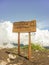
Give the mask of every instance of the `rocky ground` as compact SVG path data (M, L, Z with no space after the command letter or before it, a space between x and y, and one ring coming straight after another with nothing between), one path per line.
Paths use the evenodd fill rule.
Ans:
M46 51L33 50L32 51L32 55L31 60L28 60L27 58L28 54L27 56L28 52L26 49L21 49L21 55L18 55L18 53L17 49L0 49L0 65L49 65L49 49L48 51L44 50Z

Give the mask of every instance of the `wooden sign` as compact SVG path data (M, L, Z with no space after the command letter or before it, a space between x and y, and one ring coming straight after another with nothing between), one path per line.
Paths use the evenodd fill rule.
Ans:
M13 32L35 32L36 30L36 20L32 20L34 21L27 21L15 22L13 24Z
M23 22L25 21L18 22L14 22L13 25L13 32L18 32L18 53L20 56L20 32L29 32L29 40L28 53L28 58L30 61L31 57L31 37L30 32L36 32L36 20L32 20L34 21L27 21Z

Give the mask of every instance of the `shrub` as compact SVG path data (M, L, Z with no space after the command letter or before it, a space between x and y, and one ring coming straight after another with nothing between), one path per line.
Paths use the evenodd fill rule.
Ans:
M42 45L36 44L31 43L31 49L36 50L41 50L41 51L45 49L41 46ZM28 49L28 45L26 45L22 48L24 49Z

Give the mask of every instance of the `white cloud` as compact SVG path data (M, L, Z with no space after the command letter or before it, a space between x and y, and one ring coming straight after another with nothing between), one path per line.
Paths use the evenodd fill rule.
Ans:
M0 47L13 47L12 43L18 43L18 33L14 33L12 32L13 24L9 21L5 21L2 23L1 21L0 26ZM44 46L49 46L49 31L48 30L44 30L36 29L38 30L34 33L31 33L31 42L32 42L35 43L33 42L38 43ZM20 40L21 38L21 41L19 41L25 45L26 44L28 44L28 39L29 41L28 34L29 33L21 33L20 38L21 36ZM2 44L4 43L7 43L7 45Z
M37 29L36 33L33 39L35 39L33 41L37 43L39 43L44 46L49 46L49 31L47 30L41 30Z
M42 21L38 21L37 23L37 27L41 29L49 28L49 20L44 20Z

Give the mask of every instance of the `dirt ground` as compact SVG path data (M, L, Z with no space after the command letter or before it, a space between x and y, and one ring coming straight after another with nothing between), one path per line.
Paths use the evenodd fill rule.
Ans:
M30 60L28 60L27 56L28 58L28 51L25 49L21 49L21 55L18 55L18 52L16 48L16 50L10 49L0 49L0 65L49 65L49 51L42 51L36 50L32 50L32 56ZM10 58L9 54L13 55L13 57L11 56Z

